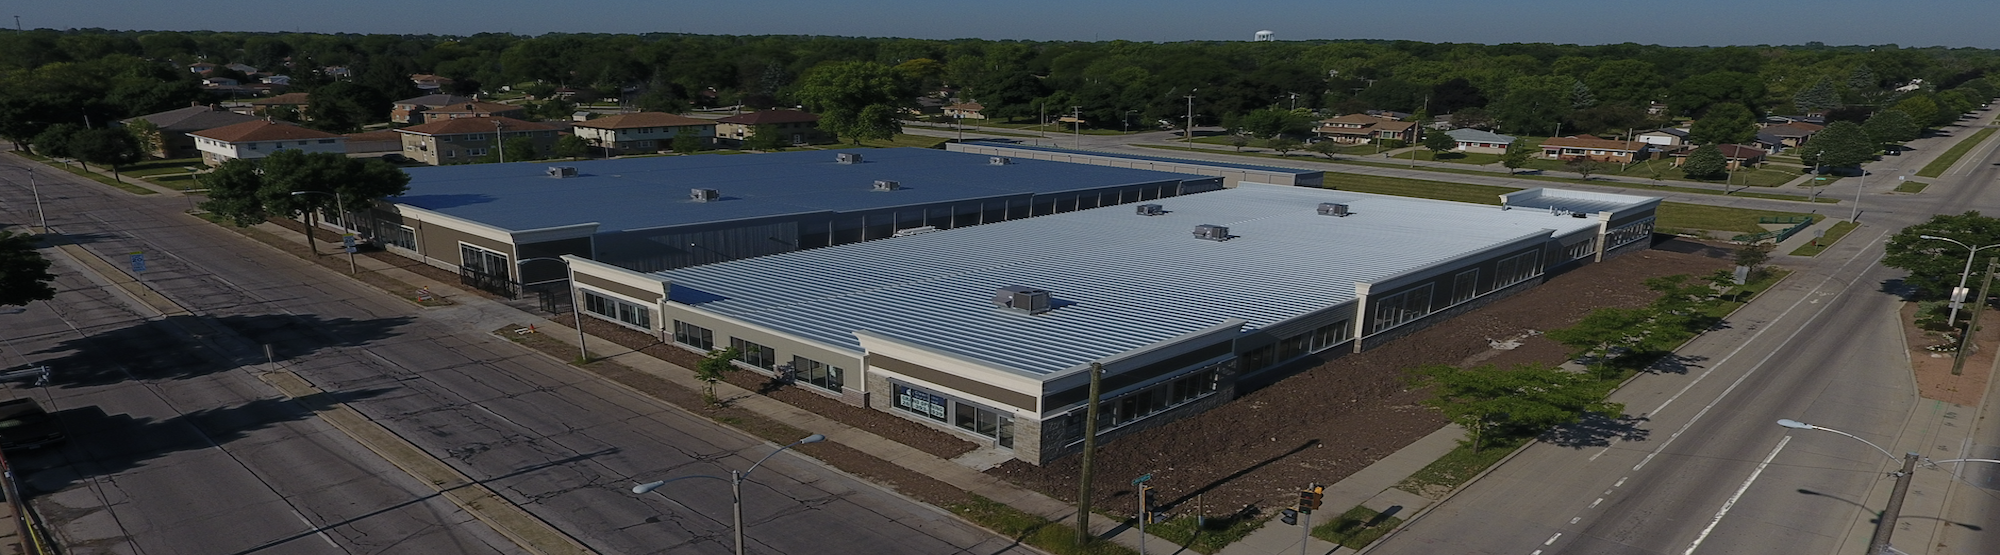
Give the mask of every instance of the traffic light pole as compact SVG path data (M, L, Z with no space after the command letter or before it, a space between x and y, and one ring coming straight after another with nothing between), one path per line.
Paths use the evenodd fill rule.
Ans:
M1139 488L1138 503L1138 509L1139 521L1138 528L1140 533L1139 540L1139 555L1146 555L1146 524L1151 518L1149 507L1148 499L1150 487L1142 483Z
M1302 537L1300 547L1300 555L1308 555L1311 526L1311 510L1301 510L1301 521Z

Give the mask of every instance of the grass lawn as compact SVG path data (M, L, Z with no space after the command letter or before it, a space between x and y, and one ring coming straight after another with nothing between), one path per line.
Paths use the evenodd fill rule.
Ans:
M951 139L940 137L935 137L905 134L899 134L888 140L864 140L858 145L852 144L848 141L844 140L834 144L816 145L822 149L871 148L897 148L902 147L935 148Z
M1083 546L1076 543L1076 528L1066 523L1058 523L973 494L970 502L943 507L953 513L1004 536L1057 555L1131 555L1137 552L1111 542L1094 538Z
M1357 506L1325 523L1314 526L1311 533L1314 537L1352 549L1362 549L1401 524L1404 519L1392 516L1386 516L1364 507Z
M1817 239L1814 243L1805 244L1792 251L1789 255L1796 256L1815 256L1833 245L1850 232L1858 227L1856 223L1843 221L1835 224L1827 231L1825 236Z
M1327 172L1322 180L1325 187L1341 190L1492 205L1499 205L1499 195L1519 190L1514 188L1390 177ZM1807 214L1667 202L1660 205L1657 225L1663 230L1711 230L1741 233L1756 233L1765 231L1757 222L1760 217L1803 216ZM1815 215L1816 220L1824 217Z
M121 168L121 172L125 175L136 177L148 177L158 175L191 172L187 168L201 169L205 166L199 158L184 158L182 159L172 159L152 160L128 165Z
M1658 225L1663 233L1672 230L1711 230L1744 233L1760 233L1767 230L1756 223L1760 217L1775 217L1806 216L1807 214L1667 202L1661 204L1658 211ZM1824 215L1811 215L1815 222L1824 219Z
M109 176L97 174L93 172L84 170L79 167L47 161L49 159L36 155L22 154L42 161L49 166L64 170L76 175L91 179L103 184L136 194L145 195L157 194L156 191L135 185L114 180Z
M1076 132L1069 123L1050 122L1045 126L1040 126L1033 122L1023 123L989 120L965 120L965 124L970 126L1004 128L1038 132L1045 131L1052 137L1058 134L1071 134ZM1116 129L1106 129L1082 128L1080 134L1091 135L1126 135L1130 133ZM1141 128L1140 132L1152 130L1149 128Z
M1908 193L1920 193L1927 187L1927 183L1915 181L1906 181L1899 184L1894 190L1895 192Z
M1442 457L1427 465L1398 484L1398 488L1415 493L1447 491L1455 489L1498 461L1526 442L1529 438L1507 438L1489 441L1476 453L1467 443L1462 443Z
M1428 160L1475 165L1482 165L1495 164L1501 162L1502 156L1497 154L1481 153L1449 152L1439 153L1435 156L1430 150L1414 151L1418 160ZM1407 160L1407 155L1399 157Z
M1199 524L1194 516L1180 516L1163 523L1148 525L1147 533L1199 553L1213 554L1247 536L1267 523L1269 519L1240 517L1209 517Z
M1924 177L1939 177L1953 165L1972 148L1994 133L1994 128L1984 128L1959 141L1933 161L1920 170L1917 175Z
M144 178L148 181L161 186L181 191L185 191L202 188L202 184L198 181L195 173Z

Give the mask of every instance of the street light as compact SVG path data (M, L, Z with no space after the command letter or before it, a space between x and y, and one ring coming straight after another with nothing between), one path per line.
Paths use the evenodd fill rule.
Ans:
M704 478L729 481L732 487L732 495L735 547L735 554L743 555L744 550L741 483L766 460L778 453L799 445L820 442L826 439L823 434L813 434L795 442L781 447L764 456L746 470L740 471L731 470L729 478L705 475L696 475L686 476L636 485L630 490L635 494L643 494L654 491L667 483L691 478Z
M1987 245L1978 247L1973 247L1962 242L1945 237L1928 235L1920 235L1920 239L1946 241L1960 246L1969 249L1968 256L1958 287L1953 293L1954 300L1947 323L1956 326L1956 314L1959 308L1964 302L1964 295L1970 291L1965 290L1972 264L1977 252L1984 249L1999 246L2000 244Z
M1901 460L1904 464L1897 473L1893 474L1896 478L1889 501L1878 520L1867 551L1868 555L1886 555L1890 553L1890 541L1905 498L1908 492L1914 467L1921 456L1916 453L1907 453ZM1899 459L1885 449L1869 441L1845 432L1788 419L1780 419L1777 424L1786 428L1827 431L1860 441L1874 448L1892 460Z
M352 233L352 229L348 224L344 201L342 196L337 189L331 193L316 191L293 191L290 196L298 196L315 194L332 196L335 198L340 219L339 224L344 233ZM350 275L357 273L353 247L347 247L347 251L350 261ZM306 233L309 243L314 231L311 226L307 226ZM314 254L317 258L319 253L314 248Z
M31 167L26 169L30 179L31 189L34 199L41 229L41 233L45 234L49 233L46 217L39 194L37 181L36 181L34 169Z
M529 262L544 260L559 262L563 264L570 275L572 313L574 326L578 334L580 354L580 361L585 362L590 360L587 349L585 332L582 328L583 324L578 307L580 300L575 287L574 273L568 261L564 259L551 257L535 257L516 261L517 269Z

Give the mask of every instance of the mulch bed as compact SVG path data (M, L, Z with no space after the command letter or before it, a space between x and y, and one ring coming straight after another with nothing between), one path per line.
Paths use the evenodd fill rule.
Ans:
M1979 347L1968 356L1962 366L1961 375L1951 375L1950 370L1954 359L1953 352L1933 352L1926 347L1947 344L1944 334L1922 330L1914 325L1914 318L1918 309L1917 303L1905 302L1899 313L1919 394L1923 398L1937 400L1964 406L1978 406L2000 350L2000 313L1990 310L1981 316L1982 323L1978 332L1973 338Z
M1707 247L1676 239L1655 250L1630 253L1601 264L1588 265L1551 278L1547 283L1366 352L1342 356L1248 394L1223 407L1104 444L1095 461L1095 505L1114 512L1132 512L1132 478L1151 472L1155 495L1166 505L1188 509L1198 493L1209 515L1229 514L1247 506L1274 507L1285 505L1308 483L1332 484L1445 425L1446 419L1421 404L1428 392L1411 389L1406 370L1432 364L1555 365L1565 361L1567 349L1536 332L1571 325L1596 307L1640 307L1657 297L1643 286L1645 278L1678 274L1705 275L1729 266L1728 249ZM1076 498L1080 457L1071 455L1041 468L1013 460L988 472L1068 502ZM1518 348L1495 349L1495 341L1519 340Z

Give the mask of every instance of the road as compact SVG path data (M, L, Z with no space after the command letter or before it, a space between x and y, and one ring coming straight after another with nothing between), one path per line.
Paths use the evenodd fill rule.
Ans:
M41 171L40 188L52 227L91 252L121 264L131 252L147 253L142 281L191 315L169 317L152 314L89 275L65 270L59 299L0 317L8 342L6 364L44 363L56 368L56 382L45 388L13 387L53 403L76 441L63 448L22 458L21 466L40 509L70 553L468 553L520 551L494 531L313 416L317 408L286 401L252 375L272 367L296 373L421 449L600 553L728 553L731 502L727 485L702 481L676 483L650 497L627 492L633 482L693 474L724 475L768 453L769 445L600 380L486 333L526 316L496 303L474 302L426 310L184 214L191 201L171 196L136 197L57 172ZM1010 553L1028 550L941 513L794 456L774 456L744 487L751 553ZM21 159L0 155L0 224L35 221Z
M1932 446L1938 428L1974 424L1962 414L1930 412L1935 403L1917 399L1895 311L1901 302L1894 293L1900 272L1878 264L1886 235L1937 213L2000 209L2000 197L1984 188L2000 175L2000 155L1988 146L1974 150L1964 172L1939 179L1921 196L1870 196L1862 227L1818 258L1774 261L1797 271L1781 286L1731 318L1726 329L1705 335L1679 351L1683 365L1635 380L1611 398L1625 404L1630 421L1597 423L1575 437L1533 445L1369 551L1373 554L1491 553L1522 554L1856 553L1865 543L1896 461L1860 443L1827 432L1781 428L1774 421L1789 418L1842 430L1894 450L1918 450L1935 457L1964 456L1958 444ZM1992 511L1939 514L1939 501L1913 498L1896 546L1933 546L1932 533L1910 523L1962 522L1990 529ZM1905 172L1917 162L1892 158L1869 168L1880 177ZM1991 495L1967 495L1965 504L1993 500ZM1970 539L1951 553L1993 553L1989 550L1964 550ZM1966 526L1948 525L1953 533L1968 534Z

